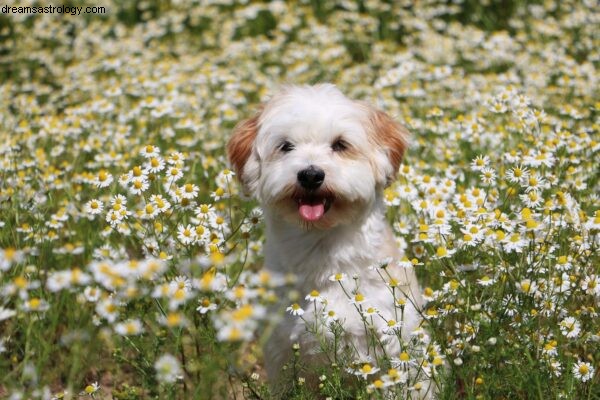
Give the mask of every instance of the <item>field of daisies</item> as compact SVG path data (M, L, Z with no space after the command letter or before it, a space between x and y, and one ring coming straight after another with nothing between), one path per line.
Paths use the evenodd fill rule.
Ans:
M369 0L241 2L208 0L162 2L117 0L84 4L107 6L105 15L0 14L0 399L274 399L266 380L261 353L279 314L290 313L298 318L310 307L323 313L323 329L343 336L344 320L360 317L373 338L391 336L401 341L401 353L367 359L339 358L328 334L318 338L332 363L321 368L300 365L298 356L288 364L288 399L368 399L419 398L424 388L413 371L436 382L440 399L600 399L600 136L599 66L600 62L600 9L595 1L389 1ZM396 316L383 315L369 305L369 293L360 293L358 276L332 275L356 307L356 315L337 315L320 294L290 291L294 276L271 276L261 270L263 239L261 209L241 193L225 156L225 144L235 123L249 115L283 83L333 82L349 96L370 101L405 124L413 135L397 181L384 191L389 218L405 256L396 267L415 265L425 298L424 323L405 343L401 338L403 304L398 300ZM388 329L373 333L373 319L385 319ZM386 261L372 267L385 280ZM42 2L22 1L12 5L47 5ZM394 282L390 280L390 301L394 301Z

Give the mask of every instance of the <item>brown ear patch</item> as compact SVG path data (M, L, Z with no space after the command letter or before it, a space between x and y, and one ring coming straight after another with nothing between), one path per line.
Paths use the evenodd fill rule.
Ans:
M232 137L230 139L227 145L227 155L232 166L240 181L242 181L243 170L246 163L251 154L254 141L258 132L259 118L260 114L258 114L253 117L242 121L235 126Z
M373 110L369 116L375 142L387 151L390 162L393 168L393 176L397 172L408 144L407 141L409 134L407 129L403 126L395 121L385 113L379 110ZM389 177L391 181L394 177Z

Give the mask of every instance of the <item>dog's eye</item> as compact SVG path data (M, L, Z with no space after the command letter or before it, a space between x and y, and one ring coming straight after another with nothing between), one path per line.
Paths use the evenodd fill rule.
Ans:
M347 149L348 147L348 145L344 140L340 139L335 140L331 146L331 147L334 152L341 152Z
M286 141L282 143L279 148L282 152L287 153L293 150L294 149L294 145L288 141Z

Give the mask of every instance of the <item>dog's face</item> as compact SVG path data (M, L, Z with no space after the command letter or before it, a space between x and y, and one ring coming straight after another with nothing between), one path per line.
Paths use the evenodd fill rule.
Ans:
M361 216L375 200L377 195L394 177L406 146L407 131L381 111L376 110L365 104L348 99L332 85L318 85L314 86L290 87L275 96L265 104L257 115L237 125L228 145L228 154L232 165L245 188L260 201L263 207L271 210L287 222L304 226L308 229L325 229L352 221Z

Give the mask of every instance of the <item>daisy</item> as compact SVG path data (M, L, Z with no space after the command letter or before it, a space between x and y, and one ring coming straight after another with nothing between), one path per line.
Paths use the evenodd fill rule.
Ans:
M210 196L214 201L218 201L224 198L228 198L229 196L229 194L225 192L224 188L218 187L215 191L211 192Z
M180 192L182 197L188 199L193 199L198 195L199 189L197 185L191 184L188 183L180 187Z
M338 320L338 316L334 310L327 310L329 311L324 311L323 314L324 320L326 325L328 325L328 326Z
M130 184L129 190L130 190L132 194L139 195L141 194L149 188L149 183L147 178L144 174L142 176L131 179Z
M393 319L389 319L383 328L381 328L381 332L387 335L396 335L396 334L402 327L402 323L401 321L397 321Z
M299 304L295 303L290 306L286 308L286 311L295 316L301 316L304 314L304 310L301 308Z
M0 321L6 320L16 315L16 311L11 309L4 308L3 306L0 306Z
M213 216L215 211L213 206L209 204L200 204L195 210L196 217L199 219L204 219L209 218Z
M160 157L151 157L145 165L145 168L147 172L153 173L157 173L161 171L165 168L165 161Z
M114 210L111 210L107 213L106 218L106 222L110 224L110 225L114 227L118 225L124 218L122 214L122 213L119 212Z
M559 271L567 271L571 269L572 268L572 264L569 259L568 257L563 255L564 256L559 256L557 259L556 265L556 269Z
M588 294L598 296L600 297L600 278L594 274L591 275L587 276L586 276L584 280L581 282L581 289L587 293Z
M102 202L96 199L92 199L85 204L84 208L84 212L85 212L91 215L96 215L102 212L104 206Z
M136 319L133 319L116 324L114 328L116 333L122 336L132 336L141 334L143 331L142 323Z
M91 395L92 395L98 391L99 391L100 387L101 386L97 383L99 382L94 382L94 383L87 385L84 390L84 394Z
M524 247L526 247L528 243L523 237L520 233L514 233L507 236L501 242L506 252L513 252L521 253Z
M519 196L525 205L526 207L533 208L540 206L543 200L542 196L538 193L540 192L533 190L535 191L530 191L527 193L519 195Z
M494 184L496 180L496 173L494 169L487 167L485 167L481 169L481 173L480 178L481 179L483 184L488 186Z
M530 154L524 157L524 164L531 167L536 168L542 165L547 166L545 167L550 168L554 165L555 159L553 154L549 152L544 152L532 151Z
M123 195L122 194L118 194L111 198L110 203L111 206L119 205L122 206L126 206L127 202L127 198ZM119 208L114 208L117 209Z
M167 157L167 162L172 165L180 165L185 161L185 157L183 153L177 152L173 152Z
M157 146L151 145L145 145L140 152L140 155L144 157L145 158L150 158L157 157L159 156L160 150Z
M349 302L350 304L359 305L363 304L366 300L366 299L364 295L360 293L356 293L353 298L349 299Z
M540 191L549 187L544 177L543 177L538 173L533 171L526 180L524 178L521 184L525 189L527 193L531 191Z
M183 328L188 326L189 322L183 314L179 312L170 312L165 316L161 315L158 319L158 322L163 325L172 328L178 327L179 328Z
M305 300L311 301L314 302L318 301L319 302L323 302L323 298L317 290L312 290L309 294L305 296Z
M536 282L532 281L529 279L524 279L517 283L517 290L521 291L523 293L528 294L532 294L536 292L537 290L537 286Z
M84 295L85 299L89 302L97 302L99 299L101 294L101 290L96 287L91 286L87 286L84 290Z
M333 282L342 282L346 280L347 276L345 273L335 273L337 274L330 275L328 279Z
M23 307L22 307L24 311L35 311L42 312L48 310L50 307L49 303L42 299L34 297L24 302Z
M166 174L167 180L167 184L170 185L177 181L183 176L183 172L182 169L176 166L171 166L173 167L168 168Z
M362 315L365 317L372 317L380 314L379 310L377 308L373 307L367 307L369 308L365 308L362 312Z
M573 365L572 370L575 377L579 380L583 382L590 380L594 376L595 368L591 364L586 362L579 361Z
M113 181L113 176L109 173L103 169L98 172L98 174L95 178L94 177L93 184L99 188L103 188L109 186Z
M23 251L10 247L3 249L0 248L0 271L5 271L9 270L12 265L18 264L24 261L25 257L25 253Z
M158 207L157 207L152 203L151 202L146 204L146 205L139 213L140 218L145 219L153 219L158 215L160 211Z
M181 378L182 370L178 359L170 354L165 354L158 358L154 365L157 375L158 381L166 383L173 383Z
M483 277L477 280L477 283L482 286L486 287L491 285L495 283L495 281L494 279L489 277L486 275L483 276Z
M416 360L412 359L411 359L410 355L406 352L402 352L397 356L399 357L393 357L390 361L392 365L394 368L398 368L402 370L406 370L411 367L416 365L417 364Z
M202 314L205 314L209 312L217 309L217 304L212 302L207 298L203 298L203 299L198 302L200 302L200 306L199 306L195 309Z
M169 210L171 206L170 202L162 196L160 195L151 195L150 200L157 208L159 212L163 213Z
M512 183L516 183L525 182L528 180L529 174L529 170L525 167L521 166L517 166L512 168L506 173L506 178Z
M360 376L364 379L367 379L368 376L377 373L380 369L377 367L373 367L370 363L366 362L368 363L364 363L357 369L351 369L353 368L348 369L348 372L352 373L355 375Z
M578 337L581 330L579 322L573 317L567 317L561 321L559 325L562 334L568 338L573 338Z
M399 371L395 368L392 368L387 371L387 374L384 374L381 378L384 383L384 387L388 387L394 385L401 384L405 384L408 380L410 374L406 371Z
M196 231L192 226L188 224L187 226L179 225L178 228L178 233L177 237L180 242L185 245L187 245L191 244L195 242L197 237L196 235Z
M481 171L490 164L490 160L489 156L485 155L480 155L471 161L471 169L475 171Z

